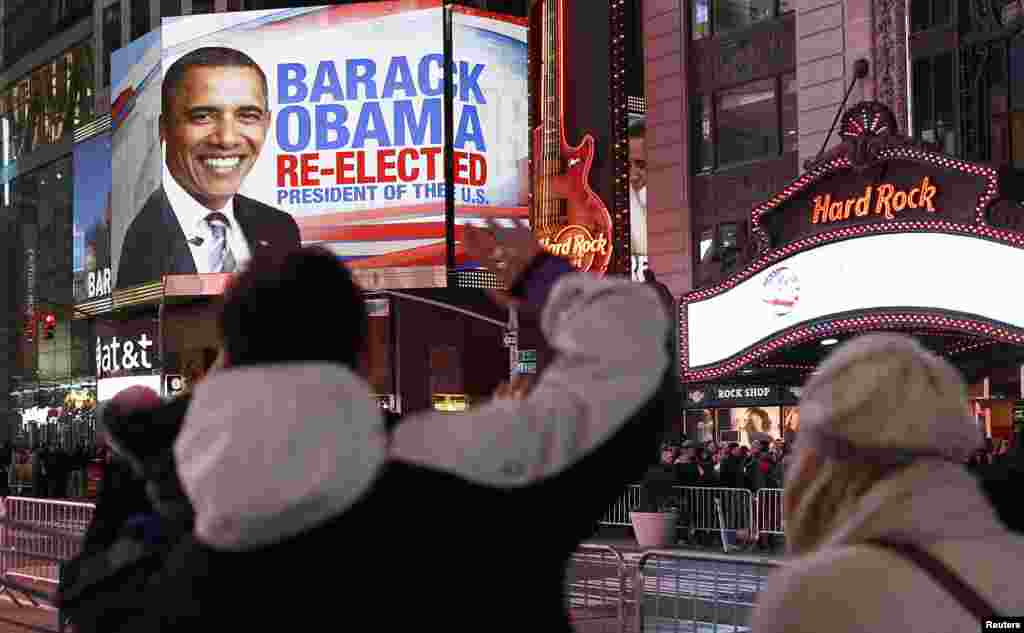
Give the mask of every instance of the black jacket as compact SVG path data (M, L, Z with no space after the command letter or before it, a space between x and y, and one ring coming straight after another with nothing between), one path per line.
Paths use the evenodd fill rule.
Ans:
M120 289L160 280L164 274L196 274L196 268L186 236L171 206L164 189L160 187L150 197L139 214L130 225L123 243L116 276L116 288ZM254 256L264 252L285 252L300 247L300 236L298 226L291 215L265 204L237 194L233 200L235 216Z
M93 519L87 530L80 555L66 565L57 594L57 601L82 632L109 633L139 631L145 611L147 586L159 583L162 558L170 544L188 536L191 530L191 506L181 487L173 463L173 442L181 427L189 400L182 398L152 410L142 411L119 417L106 414L103 424L116 448L113 460L106 465ZM148 517L148 524L159 524L159 530L168 540L167 544L143 546L151 561L140 565L138 556L128 557L119 563L111 552L127 543L133 545L145 540L132 525L141 517ZM77 597L83 587L97 588L100 578L117 578L85 601Z
M195 538L172 551L161 584L152 591L145 631L212 631L214 622L231 620L234 629L265 629L274 617L286 617L291 630L314 630L369 618L371 629L388 630L409 625L444 631L570 631L562 596L566 561L627 484L640 478L668 420L679 411L678 393L669 369L668 318L657 316L641 333L632 327L637 310L652 315L662 310L657 296L642 285L569 274L554 286L544 312L544 331L558 355L525 400L495 402L458 415L428 414L406 416L386 450L381 416L364 383L342 367L322 365L244 368L212 373L197 390L177 448L179 474L196 510ZM299 601L295 606L280 606L282 591Z

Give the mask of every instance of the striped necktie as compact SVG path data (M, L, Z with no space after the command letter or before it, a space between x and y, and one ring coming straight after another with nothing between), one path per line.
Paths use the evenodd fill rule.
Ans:
M205 219L211 231L212 237L209 253L209 269L211 273L230 273L236 271L236 262L228 242L228 233L231 229L231 225L228 219L222 212L212 212Z

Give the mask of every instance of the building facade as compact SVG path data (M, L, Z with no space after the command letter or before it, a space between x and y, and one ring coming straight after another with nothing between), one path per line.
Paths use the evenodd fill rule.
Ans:
M817 233L817 225L794 229L802 221L811 222L812 194L837 195L839 190L890 185L883 173L906 171L908 192L926 176L958 183L959 173L941 173L945 165L966 165L969 174L991 173L994 198L960 198L952 191L983 191L978 182L947 186L939 213L960 219L954 231L987 237L992 230L1013 246L1024 221L1019 173L1024 132L1020 86L1024 86L1023 15L1021 2L822 0L643 0L642 18L647 114L648 245L650 265L683 303L680 313L682 373L688 385L688 421L678 431L706 439L711 427L739 432L754 417L770 417L773 429L799 428L798 387L831 345L865 329L905 331L955 362L971 382L977 414L991 437L1007 437L1021 389L1021 348L1016 338L991 336L990 332L1020 333L1010 313L994 319L985 311L1002 292L979 290L958 310L925 305L942 326L929 328L906 308L891 320L844 321L826 313L810 321L814 334L784 327L761 343L720 358L700 347L706 339L727 340L738 336L723 324L697 332L697 314L715 299L730 300L752 275L767 274L776 295L800 287L793 272L774 270L764 262L799 252L809 261L830 250L808 251L800 236ZM851 171L828 161L853 154L862 125L873 138L871 160ZM746 321L757 321L764 301L775 306L774 318L785 319L793 304L784 296L738 307ZM873 116L844 130L842 115L864 101ZM916 147L913 155L874 153L878 147ZM861 288L855 275L835 280L836 287ZM916 230L909 224L862 230L889 232ZM969 264L951 270L949 293ZM925 225L939 241L950 225ZM876 299L864 285L863 308ZM873 129L872 121L890 121L885 128ZM966 323L985 323L978 331Z

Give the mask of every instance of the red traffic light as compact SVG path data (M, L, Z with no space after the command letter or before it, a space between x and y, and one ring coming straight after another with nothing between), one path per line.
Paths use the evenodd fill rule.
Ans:
M44 316L44 325L48 327L52 327L52 326L56 325L56 318L54 314L49 313Z

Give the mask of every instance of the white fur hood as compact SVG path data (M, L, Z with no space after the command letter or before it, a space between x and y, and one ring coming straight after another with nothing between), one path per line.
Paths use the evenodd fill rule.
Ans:
M287 364L275 366L232 369L212 374L197 388L174 448L179 476L196 512L196 538L213 548L228 550L247 550L279 542L318 525L345 510L368 491L385 460L386 440L381 413L366 384L349 369L332 364Z

